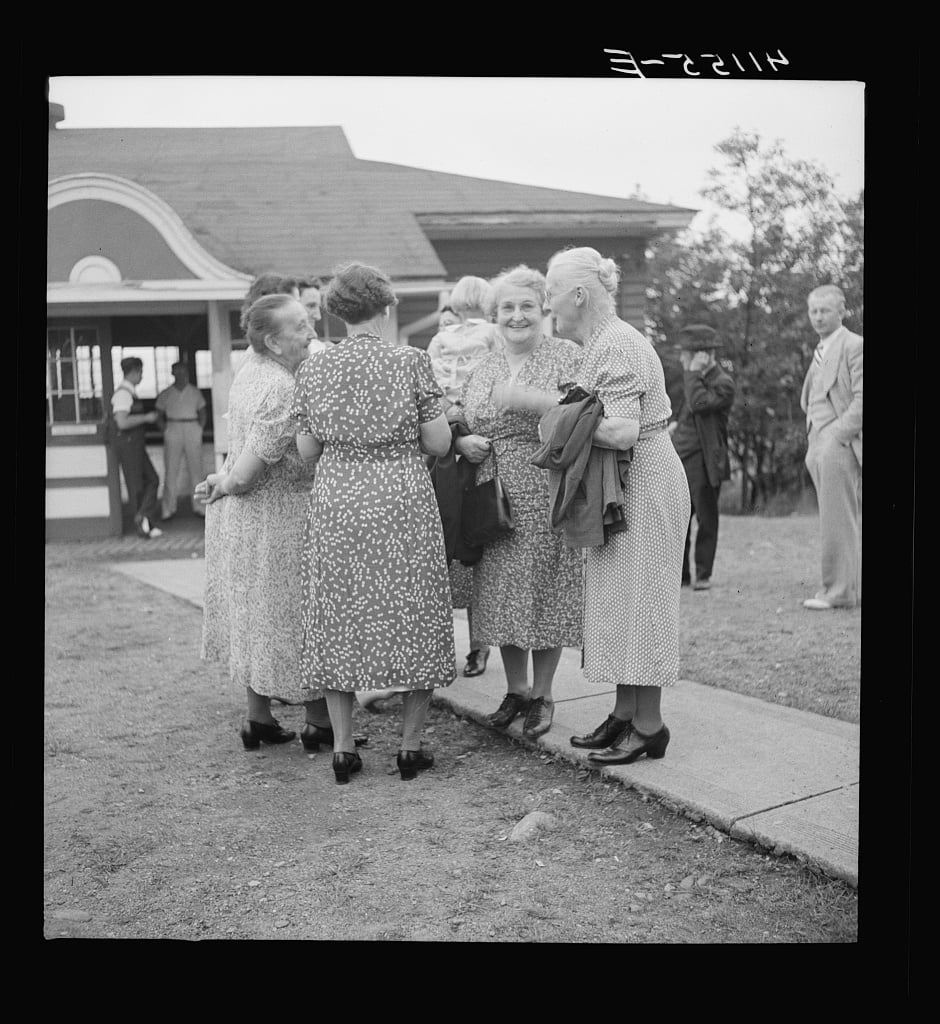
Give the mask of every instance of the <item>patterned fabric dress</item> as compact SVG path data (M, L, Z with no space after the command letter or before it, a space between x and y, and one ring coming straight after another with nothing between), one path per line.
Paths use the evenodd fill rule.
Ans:
M461 403L469 429L492 440L498 463L498 472L508 495L516 526L511 533L485 546L481 560L474 566L472 611L475 636L481 644L493 646L514 645L527 650L581 645L581 552L565 547L549 526L548 474L528 462L540 445L537 414L514 410L498 411L489 399L493 384L506 382L512 377L504 352L495 352L475 368L462 391ZM515 384L564 394L562 387L575 379L582 350L565 339L544 338L515 376ZM477 483L493 478L493 458L491 454L478 465Z
M419 425L440 416L442 391L433 378L427 353L414 347L397 347L371 334L350 336L316 358L307 361L298 372L293 408L299 431L324 443L309 504L302 562L303 587L301 676L307 699L319 696L322 690L354 691L390 688L428 689L450 685L456 675L452 608L440 515L419 441Z
M300 606L302 594L300 567L306 507L314 473L300 458L295 441L296 425L290 413L295 381L290 371L267 357L250 352L232 383L228 411L229 451L221 471L228 471L246 448L268 465L259 481L245 494L226 496L206 506L205 543L205 586L202 657L227 663L234 685L296 704L305 698L300 689Z
M585 549L584 674L593 683L657 686L674 685L679 675L679 611L683 548L691 510L688 485L684 469L665 429L637 441L627 475L624 499L628 530L613 535L604 546ZM649 341L630 325L612 316L598 326L585 348L577 382L587 390L597 390L607 416L638 419L642 430L668 419L671 411L660 361Z

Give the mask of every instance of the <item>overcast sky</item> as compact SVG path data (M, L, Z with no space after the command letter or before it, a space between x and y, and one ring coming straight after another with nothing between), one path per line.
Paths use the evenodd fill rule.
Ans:
M737 127L758 132L767 142L780 138L789 157L815 160L829 171L841 196L854 197L864 186L864 84L860 82L603 78L465 78L405 77L66 76L50 78L49 99L65 107L63 129L88 127L342 125L356 157L494 179L616 197L640 194L651 201L709 210L699 194L709 167L721 165L714 146Z

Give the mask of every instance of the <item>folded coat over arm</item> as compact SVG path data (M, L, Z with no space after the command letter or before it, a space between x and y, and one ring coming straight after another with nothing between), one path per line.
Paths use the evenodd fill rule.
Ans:
M632 457L632 451L618 451L593 445L592 440L596 429L604 414L603 402L594 393L581 400L553 407L540 419L539 430L544 442L531 459L531 463L548 471L550 525L553 532L562 535L565 546L583 548L603 545L610 534L626 529L622 492L627 468Z

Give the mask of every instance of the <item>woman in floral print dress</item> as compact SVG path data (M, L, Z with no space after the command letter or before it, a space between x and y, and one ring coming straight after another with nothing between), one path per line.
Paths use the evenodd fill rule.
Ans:
M474 569L472 605L475 633L480 643L500 647L509 689L489 723L502 729L524 713L523 733L532 740L550 730L554 707L550 689L563 647L581 645L581 552L567 547L550 529L548 474L528 461L541 444L538 433L539 414L504 407L499 397L506 386L547 392L559 399L576 377L581 351L573 342L543 335L545 280L539 272L519 265L493 281L496 318L505 347L489 356L472 371L459 399L463 418L471 433L456 440L457 454L479 464L477 484L493 477L494 461L511 505L516 527L511 533L486 545ZM530 693L528 681L529 651L534 671Z
M196 486L193 498L206 503L205 548L206 571L202 656L227 664L233 682L247 694L247 714L240 731L244 747L255 750L261 743L285 743L297 735L281 727L269 710L272 696L288 703L306 702L306 723L300 736L305 748L313 750L333 739L324 700L314 699L300 687L300 617L301 583L299 565L303 539L303 521L314 469L303 462L295 444L296 425L290 414L296 371L306 356L311 333L303 306L289 294L270 294L259 299L243 312L243 325L252 349L233 382L228 407L229 450L223 467Z

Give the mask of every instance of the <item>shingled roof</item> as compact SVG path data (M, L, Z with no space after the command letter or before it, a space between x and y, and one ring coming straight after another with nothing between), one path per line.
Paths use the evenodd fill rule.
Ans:
M341 260L356 258L379 265L396 278L441 278L446 272L433 247L432 238L486 234L491 237L558 233L606 225L608 233L649 235L662 228L686 225L694 209L509 183L355 158L341 126L323 127L214 128L52 129L49 133L49 179L90 172L120 176L140 184L169 204L204 248L231 268L250 274L271 270L325 274Z

